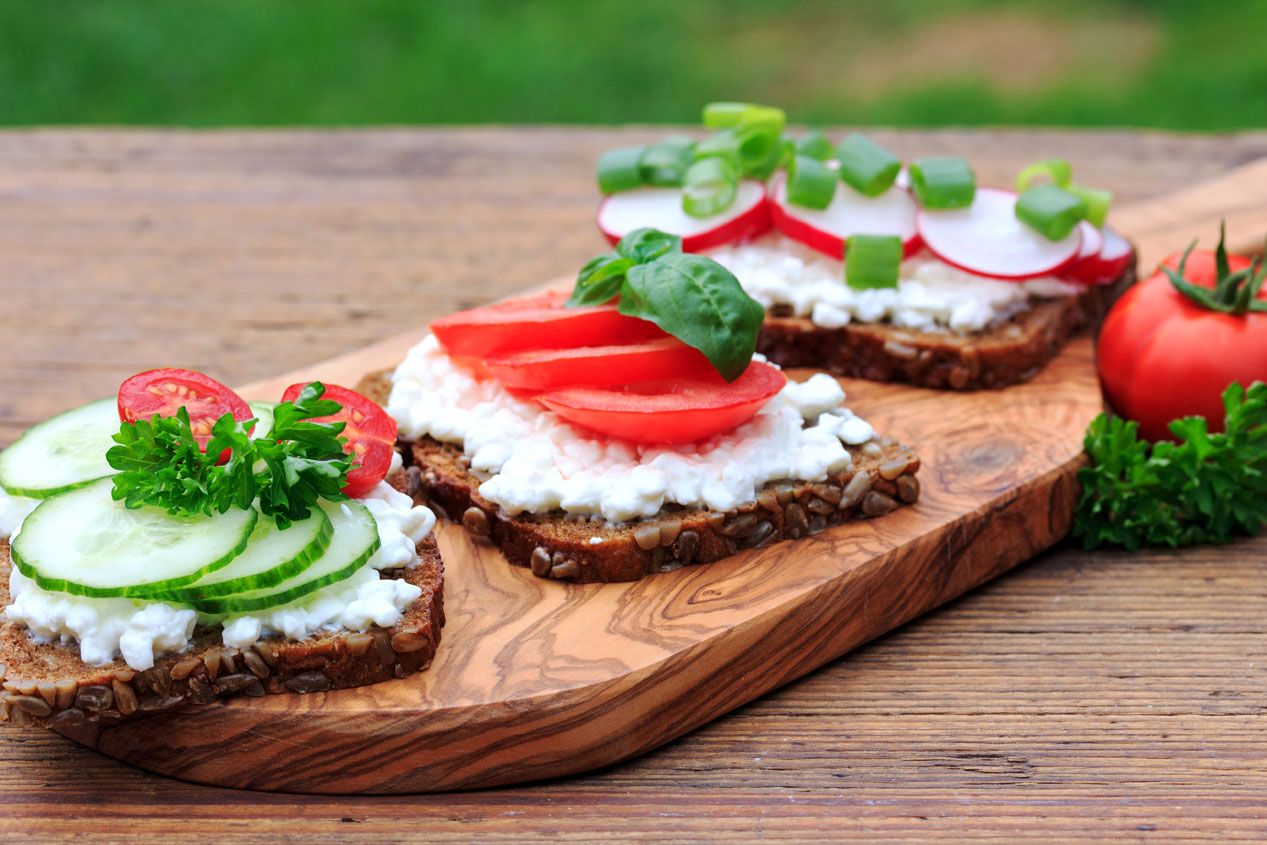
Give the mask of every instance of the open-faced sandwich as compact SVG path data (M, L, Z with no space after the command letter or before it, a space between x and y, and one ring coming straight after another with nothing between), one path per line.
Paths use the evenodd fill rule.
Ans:
M1069 163L1053 158L1020 172L1015 190L980 187L967 160L934 156L905 163L864 135L853 133L836 145L816 131L794 142L784 135L785 117L779 108L719 102L704 109L704 123L714 133L699 142L677 136L649 146L614 149L599 158L598 183L605 197L598 211L598 227L613 244L636 229L650 227L681 236L684 251L706 253L733 272L741 284L767 311L757 350L782 365L814 367L842 375L957 389L1005 386L1027 380L1052 359L1072 334L1101 315L1134 274L1134 248L1104 223L1111 195L1073 183Z
M0 455L0 721L55 724L115 720L225 696L315 692L403 677L430 665L443 625L441 560L431 532L435 516L406 494L393 419L369 399L345 388L314 383L292 385L278 403L249 404L221 383L190 370L160 369L126 379L117 397L91 403L36 425Z
M842 521L882 515L919 498L918 457L911 449L885 438L843 406L844 393L835 379L822 373L798 384L754 351L764 312L723 266L704 256L683 253L681 239L652 230L638 230L586 265L571 296L547 292L455 314L431 323L432 335L414 348L395 371L364 382L359 389L383 402L399 424L407 463L430 502L474 534L491 538L511 563L529 567L537 576L581 582L622 581L731 556L735 551L814 534Z

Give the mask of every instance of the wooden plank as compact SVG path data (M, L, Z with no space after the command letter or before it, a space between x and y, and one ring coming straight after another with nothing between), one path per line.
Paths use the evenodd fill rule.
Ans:
M247 840L395 839L413 833L439 839L807 838L816 834L863 841L1060 839L1261 839L1266 750L1261 729L1267 542L1126 556L1064 549L646 757L597 774L532 787L433 797L339 799L229 792L156 778L81 749L56 735L0 729L0 833L35 841L75 836L204 843L210 831ZM295 133L37 131L0 133L0 277L7 307L0 313L0 441L34 420L104 391L135 369L169 361L202 366L238 384L373 341L461 305L510 292L582 260L599 245L587 226L592 203L587 166L597 149L661 132L551 129ZM1192 136L1126 132L981 131L884 136L902 152L969 152L991 179L1042 155L1068 154L1088 183L1114 188L1122 205L1216 174L1267 152L1267 134ZM217 319L194 330L183 292L215 284ZM348 319L349 291L376 290L366 315ZM383 216L370 212L401 192L413 198ZM503 251L489 235L510 229L516 242Z

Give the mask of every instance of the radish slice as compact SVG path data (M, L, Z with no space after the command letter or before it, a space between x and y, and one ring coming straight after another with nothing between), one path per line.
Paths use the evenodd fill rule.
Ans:
M1008 280L1018 280L1059 273L1078 257L1083 233L1076 226L1070 235L1059 241L1050 241L1021 222L1015 215L1016 194L1006 190L979 188L971 207L953 210L920 210L917 220L918 231L925 245L943 261L973 274Z
M705 218L697 218L687 215L682 208L682 192L680 188L641 188L607 196L599 207L597 221L600 231L614 246L628 233L639 228L650 227L682 237L685 252L698 252L748 240L767 231L771 225L764 183L753 180L740 181L735 202L722 213Z
M807 209L787 202L785 181L780 178L772 188L771 213L775 228L789 238L838 260L843 258L846 238L856 234L897 235L902 238L905 256L909 256L918 251L920 244L916 228L917 205L907 192L894 188L875 198L868 198L842 182L838 184L831 203L823 210Z
M1117 280L1130 265L1134 258L1134 250L1130 242L1112 229L1106 227L1099 231L1102 243L1096 253L1079 259L1071 269L1071 275L1078 281L1090 284L1106 284Z
M1082 234L1082 239L1076 260L1079 262L1099 254L1103 246L1104 240L1100 229L1084 219L1077 225Z

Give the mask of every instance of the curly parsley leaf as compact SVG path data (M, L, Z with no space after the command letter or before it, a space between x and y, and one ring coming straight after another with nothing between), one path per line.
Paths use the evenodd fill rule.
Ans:
M307 517L319 499L341 501L353 460L344 453L343 424L312 421L339 412L340 404L322 398L325 387L316 381L306 387L293 402L284 402L275 407L273 428L266 438L252 439L248 431L255 420L239 421L226 413L215 422L205 452L193 436L187 411L182 407L176 415L122 424L106 459L120 473L114 477L112 496L132 509L147 505L162 508L175 515L226 513L230 508L249 509L258 501L259 512L273 517L280 528ZM220 464L220 457L228 452L228 459Z
M1224 391L1225 432L1210 434L1205 418L1187 417L1171 422L1170 429L1177 442L1163 441L1151 445L1137 437L1138 424L1101 415L1089 426L1084 445L1091 463L1078 472L1082 493L1075 516L1074 531L1088 549L1107 544L1134 550L1147 545L1183 546L1192 544L1228 542L1237 536L1257 534L1267 523L1267 384L1257 382L1247 390L1235 382Z

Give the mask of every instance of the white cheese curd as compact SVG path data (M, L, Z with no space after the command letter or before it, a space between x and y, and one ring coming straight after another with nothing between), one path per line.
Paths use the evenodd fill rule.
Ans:
M223 621L223 642L230 647L245 648L264 637L281 635L298 641L319 633L343 630L363 631L372 625L391 627L399 622L406 608L421 595L421 589L402 580L380 578L379 569L407 567L418 563L416 544L430 533L435 523L435 515L383 481L360 501L370 510L378 526L380 549L352 578L322 588L287 605ZM214 625L224 617L201 617L190 609L130 599L89 598L45 590L13 568L9 588L14 602L3 610L7 619L27 627L33 641L78 644L82 662L101 666L121 656L130 668L140 671L153 667L156 657L187 650L197 622Z
M4 611L6 618L27 628L33 640L42 643L79 644L81 660L90 666L111 663L119 654L132 669L142 671L153 667L155 658L166 653L184 651L193 632L197 617L195 611L158 603L147 604L127 598L108 599L84 597L44 590L14 568L10 574L9 589L13 602Z
M488 475L479 492L511 514L554 510L598 514L613 522L656 514L666 502L726 512L752 499L766 482L783 479L818 481L851 465L851 457L845 446L865 443L875 436L871 426L840 406L845 394L834 379L819 373L802 384L790 383L755 416L738 428L686 446L639 445L585 433L535 403L514 398L493 380L478 380L449 359L430 337L411 350L395 373L387 410L398 421L402 435L414 439L425 435L462 446L474 470Z
M359 570L350 578L319 590L288 605L223 620L223 643L233 648L246 648L265 637L279 635L292 640L303 640L315 634L342 630L363 631L371 626L390 627L398 623L407 607L422 594L419 587L398 579L383 579L373 567L367 565Z
M21 524L30 513L39 505L41 500L20 496L15 496L0 488L0 538L10 538L16 534Z
M731 271L747 292L767 309L775 305L790 306L795 315L809 318L817 325L835 329L853 322L889 322L898 326L925 331L949 330L963 334L982 330L1006 320L1029 307L1032 300L1076 295L1080 288L1054 277L1042 277L1022 282L1010 282L978 276L950 266L925 251L902 262L898 288L855 290L845 285L842 264L788 239L774 235L749 244L720 249L709 256Z

